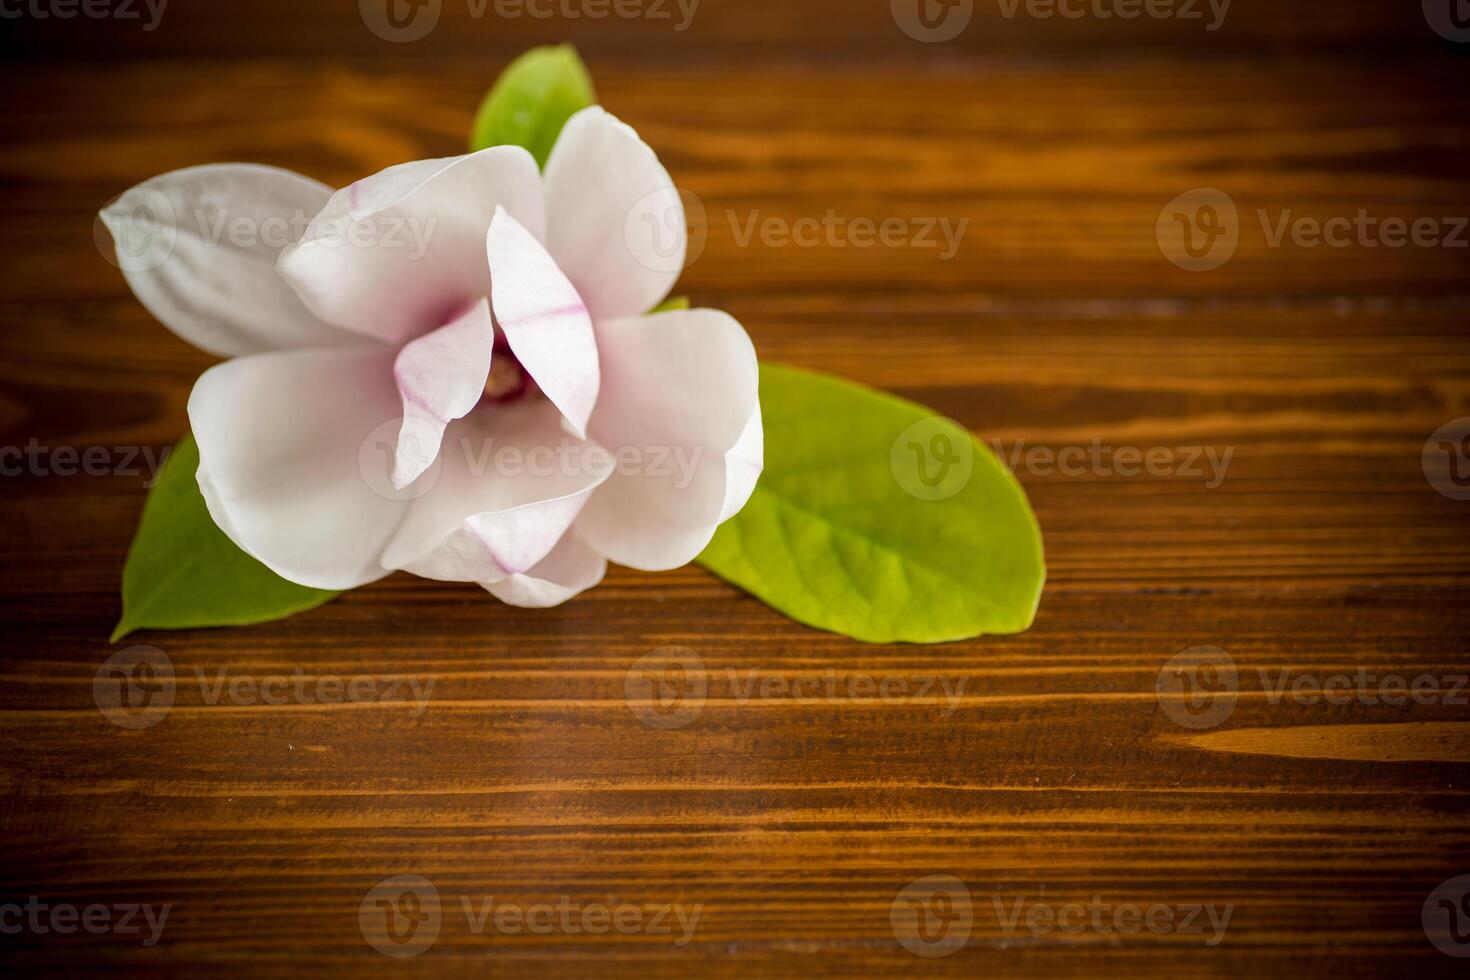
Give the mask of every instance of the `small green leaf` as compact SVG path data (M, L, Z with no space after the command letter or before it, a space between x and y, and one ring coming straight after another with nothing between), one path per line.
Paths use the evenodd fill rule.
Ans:
M772 365L761 365L761 399L765 433L765 469L747 506L720 528L699 562L800 622L869 642L940 642L1024 631L1033 620L1045 575L1040 532L1020 485L992 453L961 427L916 404L828 376Z
M517 145L528 149L542 168L564 125L574 113L594 104L596 99L590 76L572 45L534 48L520 57L505 70L480 107L474 126L470 147L472 151L499 145Z
M649 315L671 311L689 310L691 306L691 300L686 296L671 296L649 311Z
M192 436L187 435L175 446L148 498L123 573L123 614L111 638L115 641L139 628L177 629L212 626L245 625L278 619L321 605L341 593L304 587L287 581L239 549L212 521L196 481L200 455Z

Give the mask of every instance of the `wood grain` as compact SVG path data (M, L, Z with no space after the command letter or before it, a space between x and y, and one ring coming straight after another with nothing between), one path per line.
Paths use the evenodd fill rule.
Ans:
M531 45L570 41L589 53L698 66L714 53L734 64L772 59L812 62L893 59L915 62L995 56L1108 62L1120 56L1192 60L1201 57L1293 58L1304 53L1414 60L1445 49L1445 42L1428 29L1420 4L1373 0L1339 0L1331 5L1213 0L1154 0L1148 5L1106 0L960 0L959 14L969 14L964 32L943 43L921 43L901 30L890 0L583 0L420 0L416 6L438 11L433 30L410 43L389 41L370 30L356 0L254 0L248 5L167 0L161 17L152 17L148 0L109 0L103 9L123 11L122 18L22 18L8 22L18 58L70 56L90 61L137 57L314 57L322 55L391 59L512 57ZM406 0L399 11L406 24L414 9Z
M865 646L798 626L695 567L655 576L615 568L601 587L554 611L511 610L474 589L397 576L291 620L247 629L144 633L109 647L121 564L145 494L145 476L4 476L0 583L0 902L171 904L158 945L124 935L0 934L0 956L16 974L656 976L1457 976L1461 965L1427 941L1420 909L1439 883L1470 871L1466 692L1452 690L1470 668L1470 504L1435 492L1420 459L1430 433L1470 411L1468 249L1270 246L1254 215L1436 217L1470 214L1463 59L1414 33L1386 4L1240 6L1238 34L1203 52L1168 35L1022 25L1027 44L999 50L984 32L935 59L890 58L886 5L756 4L749 19L711 0L697 34L643 53L627 26L578 30L605 104L637 127L706 209L707 245L680 290L738 316L765 358L834 372L920 400L959 420L1015 463L1045 532L1050 581L1030 632L937 647ZM422 49L381 60L326 4L182 6L160 36L89 48L97 26L20 25L40 47L0 70L9 133L0 148L0 446L165 448L182 432L192 379L211 362L156 325L93 245L92 214L127 185L175 167L230 158L275 163L339 184L403 160L458 152L478 97L522 35L485 39L442 28ZM476 931L469 915L494 903L700 907L694 936ZM787 223L827 215L970 222L957 250L741 241L751 215ZM1161 255L1154 226L1165 203L1196 186L1226 190L1243 215L1239 251L1215 272L1181 271ZM125 731L98 712L92 679L108 655L135 642L165 650L177 677L174 707L155 727ZM431 879L443 903L438 940L412 959L382 957L364 940L358 908L376 882L406 873ZM889 913L905 885L941 873L963 881L974 901L969 941L952 955L922 959L901 946ZM1006 928L1014 907L1231 906L1222 942L1190 932ZM1212 729L1179 724L1157 686L1171 657L1201 645L1226 650L1239 673L1232 711ZM673 644L699 656L708 690L683 728L650 727L628 696L630 669L649 651ZM384 700L273 704L209 694L219 678L371 679ZM1044 454L1094 446L1169 451L1155 470L1059 472ZM911 685L899 698L794 694L887 679ZM1289 686L1363 674L1361 692L1339 704ZM1420 699L1395 697L1392 678L1433 680ZM1118 45L1107 65L1081 53L1091 37ZM817 61L797 60L826 25L832 48ZM1206 451L1230 462L1212 482Z

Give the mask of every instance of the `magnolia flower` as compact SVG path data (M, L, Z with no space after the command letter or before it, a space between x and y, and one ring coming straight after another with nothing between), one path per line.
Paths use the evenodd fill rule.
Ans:
M338 191L285 170L233 163L167 173L130 190L102 213L133 293L172 332L207 352L231 358L202 374L187 406L201 461L196 478L215 523L240 547L288 580L317 588L349 590L401 569L432 579L475 582L509 604L555 606L601 580L608 560L647 571L675 568L692 560L748 498L762 468L763 444L754 349L742 327L724 312L697 309L645 315L669 293L683 264L685 226L670 176L633 130L595 106L569 120L542 174L526 149L501 145L464 156L399 165ZM511 448L524 460L543 451L577 463L505 470L471 447ZM644 228L665 237L657 255L632 246ZM162 260L138 261L138 239L165 243ZM673 456L697 463L688 472L650 462Z

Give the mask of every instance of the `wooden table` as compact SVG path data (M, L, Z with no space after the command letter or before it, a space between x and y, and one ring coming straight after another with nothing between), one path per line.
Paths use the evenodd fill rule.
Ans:
M437 31L418 45L389 45L367 32L350 4L175 2L152 33L124 21L7 21L18 54L0 70L7 134L0 148L0 445L35 445L53 470L62 447L161 450L184 432L191 381L211 362L154 323L92 243L92 214L113 195L156 172L220 159L273 162L340 184L403 160L460 152L478 97L511 55L533 43L571 37L585 52L604 104L636 126L706 209L708 243L680 290L740 318L765 359L830 371L925 402L1000 447L1029 493L1045 535L1050 577L1034 627L1023 635L929 647L864 645L798 626L695 566L658 576L614 569L601 587L554 611L509 609L475 589L397 576L291 620L254 628L142 633L110 646L121 565L145 495L145 474L4 476L0 574L0 953L11 971L52 975L793 976L881 974L1060 977L1454 976L1465 966L1429 941L1420 917L1438 884L1470 872L1468 500L1456 499L1431 433L1470 412L1470 250L1444 241L1470 211L1465 47L1436 38L1413 3L1239 4L1217 32L1186 21L1004 18L992 3L956 41L921 45L898 32L885 3L707 0L686 33L654 21L472 18L452 0ZM93 701L93 678L108 655L139 642L163 649L179 677L173 710L149 728L112 725ZM752 216L782 222L837 218L970 221L958 250L855 245L841 233L810 248L742 237ZM1214 271L1185 271L1166 258L1155 229L1172 198L1200 187L1220 189L1238 209L1239 247ZM637 659L668 644L691 648L703 663L708 698L674 726L647 724L624 695ZM433 683L428 704L207 696L218 678L346 680L361 674L382 688ZM1279 222L1356 216L1434 220L1435 244L1271 244ZM398 875L421 875L437 890L436 927L379 956L362 930ZM108 929L11 929L33 897L48 908L106 906ZM170 908L156 945L116 927L131 903ZM1229 656L1229 670L1180 670L1175 656L1202 646ZM848 684L887 681L906 694L852 698Z

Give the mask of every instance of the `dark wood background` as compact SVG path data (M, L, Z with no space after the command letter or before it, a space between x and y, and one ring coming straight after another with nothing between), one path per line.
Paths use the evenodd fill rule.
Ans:
M686 33L652 21L476 20L449 0L439 30L418 44L388 45L366 30L353 2L172 0L155 32L121 21L0 20L5 137L0 142L0 445L165 447L182 434L191 381L211 362L154 324L92 242L95 210L129 185L175 167L227 159L277 163L340 185L394 163L460 151L479 97L509 58L533 43L571 39L584 51L605 105L637 127L709 213L709 245L680 290L743 321L763 358L830 371L923 401L1003 446L1209 447L1235 453L1218 487L1186 474L1020 472L1044 531L1050 578L1031 632L935 647L866 646L796 625L696 567L655 576L614 569L601 587L554 611L509 609L475 589L399 576L287 621L245 629L143 633L110 646L121 566L146 492L142 476L0 478L0 902L171 904L159 944L111 935L0 934L6 971L43 974L548 976L835 975L1338 977L1463 975L1463 964L1430 945L1419 916L1431 888L1470 869L1470 713L1463 704L1309 703L1271 697L1261 677L1371 673L1449 680L1470 668L1470 504L1435 492L1420 462L1429 434L1470 410L1470 249L1268 246L1253 215L1447 217L1470 215L1467 47L1440 40L1412 2L1237 2L1214 34L1194 22L1004 19L989 1L955 42L921 46L896 29L885 0L704 0ZM703 904L696 937L474 934L458 902ZM927 249L741 246L732 226L760 215L971 219L952 262ZM1031 901L1235 906L1224 942L1210 948L1196 935L1005 931L996 910ZM209 705L194 671L417 680L436 685L421 717L402 704ZM1166 201L1200 185L1226 190L1243 216L1240 251L1216 272L1186 273L1164 260L1153 229ZM739 700L725 670L741 676L938 676L967 685L961 704ZM93 676L105 657L136 642L164 649L181 679L169 717L145 731L114 727L93 703ZM382 957L364 941L358 907L375 882L404 873L431 878L446 906L438 942L411 960ZM907 883L935 873L959 877L975 900L970 941L951 956L922 960L897 942L889 908ZM1167 660L1197 644L1223 647L1240 667L1239 704L1216 729L1181 728L1163 711L1154 687ZM623 696L628 669L663 645L692 647L709 669L709 701L683 729L644 726Z

